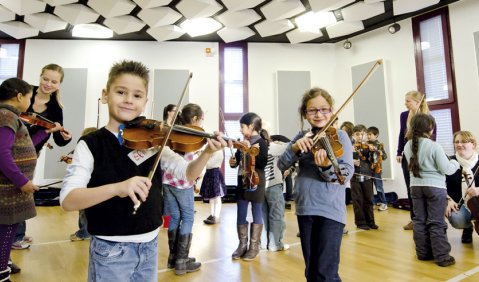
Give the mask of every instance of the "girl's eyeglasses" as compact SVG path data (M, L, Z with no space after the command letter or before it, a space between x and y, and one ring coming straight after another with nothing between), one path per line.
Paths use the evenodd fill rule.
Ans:
M331 113L331 108L308 108L310 109L306 109L306 111L305 111L308 115L313 116L317 114L318 112L322 114L327 114Z

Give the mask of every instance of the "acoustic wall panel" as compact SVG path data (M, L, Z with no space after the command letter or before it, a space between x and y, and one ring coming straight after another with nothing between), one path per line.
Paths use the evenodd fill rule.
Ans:
M300 104L302 95L311 88L311 76L309 71L277 71L277 99L278 103L277 107L278 111L278 132L271 132L271 134L280 134L292 139L300 130L300 117L298 111ZM306 127L308 126L306 121Z
M367 127L374 126L378 128L380 133L378 139L379 141L384 143L385 150L388 154L388 158L383 163L383 167L382 178L391 178L391 164L395 157L390 155L390 150L388 126L388 122L386 98L386 90L384 70L383 64L381 63L359 90L354 97L354 124L362 124ZM377 62L375 61L359 65L357 65L352 67L352 84L354 90L360 82L361 82L372 67Z

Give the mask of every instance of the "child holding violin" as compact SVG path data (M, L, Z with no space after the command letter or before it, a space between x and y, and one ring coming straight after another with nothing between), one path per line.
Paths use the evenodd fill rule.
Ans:
M200 175L208 160L215 151L220 150L227 145L218 132L215 139L208 139L206 149L194 160L189 162L166 146L162 148L151 148L142 152L124 147L121 131L125 123L132 121L140 115L146 106L149 77L149 71L142 63L126 60L114 64L109 73L106 87L102 92L101 102L108 105L109 117L107 125L88 135L81 137L75 149L72 165L68 166L60 196L60 203L64 210L71 211L85 209L88 225L88 230L91 235L89 259L88 281L106 280L111 281L157 281L158 265L158 238L159 228L162 222L162 212L163 200L161 188L161 171L155 169L158 150L162 150L160 164L162 169L171 173L177 178L193 181Z
M460 166L457 161L449 159L440 145L430 139L435 126L435 122L433 117L427 114L417 113L412 117L406 137L409 140L404 147L404 156L408 162L408 167L410 172L411 188L411 195L413 203L415 217L413 219L413 236L416 247L416 255L419 260L434 260L438 266L444 267L455 264L455 258L450 255L451 246L448 241L447 234L447 224L444 219L447 205L447 192L445 183L446 179L445 175L450 175L456 172Z
M32 193L39 190L32 182L37 159L35 145L45 139L52 130L41 130L30 136L26 127L19 119L20 113L26 111L29 106L33 88L23 80L16 78L11 78L4 81L0 86L0 141L0 182L1 186L0 195L0 281L9 281L11 263L9 259L10 251L18 224L36 216L35 205Z
M446 175L446 183L448 198L446 212L446 216L452 226L456 229L463 229L461 240L463 244L468 244L472 243L473 225L472 223L473 217L471 213L469 200L474 197L479 195L479 174L477 171L479 167L479 160L477 150L477 138L469 131L459 131L454 134L453 138L455 154L449 158L457 160L461 167L454 173L450 175Z
M387 154L382 143L378 139L379 134L379 130L376 126L372 126L367 129L367 135L368 143L370 150L370 160L374 186L375 186L380 201L376 204L379 205L378 211L384 211L388 209L387 203L384 191L382 176L382 162L387 159Z
M165 214L169 214L171 218L168 228L169 255L167 265L168 268L175 268L175 274L180 275L199 270L202 264L193 258L188 257L192 239L192 228L194 221L194 187L196 180L190 181L184 177L180 178L174 175L172 171L164 170L162 178L164 203L165 205ZM204 117L204 113L199 105L190 103L184 106L178 116L176 124L201 127ZM188 152L183 154L184 161L191 162L196 158L196 152Z
M326 90L319 88L312 88L304 93L299 110L302 126L305 119L312 128L307 131L301 131L288 145L284 153L279 157L278 164L279 169L283 171L289 168L297 161L299 162L299 170L295 182L295 193L296 212L300 233L302 251L306 267L305 274L308 281L341 281L338 273L340 257L340 250L343 232L346 223L345 188L344 183L350 179L353 173L352 148L351 142L347 134L341 130L336 130L336 136L329 136L342 147L343 154L337 156L321 148L316 151L312 150L314 143L312 138L319 134L323 142L332 143L321 131L330 121L333 116L333 98ZM339 168L336 170L328 154L334 156Z
M353 137L355 141L353 150L354 168L355 170L354 175L351 180L351 190L354 214L355 216L355 223L357 228L365 230L378 229L378 226L375 224L373 202L373 183L371 177L372 174L370 158L372 153L369 146L366 142L366 133L367 129L363 124L359 124L353 127Z
M246 261L251 261L258 255L260 248L260 240L263 226L262 211L262 207L265 197L265 175L264 170L266 166L268 157L268 145L266 139L265 132L262 128L262 120L256 113L250 112L243 115L239 120L241 133L244 137L243 141L239 142L235 146L240 145L233 158L230 159L229 163L232 168L240 166L238 173L237 198L237 232L239 240L239 245L232 255L232 259L242 259ZM248 248L248 222L246 219L249 202L251 205L251 209L253 217L253 221L250 225L250 243Z

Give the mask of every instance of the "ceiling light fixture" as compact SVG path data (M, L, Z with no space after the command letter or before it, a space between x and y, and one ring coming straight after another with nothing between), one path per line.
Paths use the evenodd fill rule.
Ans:
M195 19L188 19L181 23L180 26L182 29L192 37L194 37L209 34L214 32L220 29L222 26L219 22L211 18L197 18Z
M343 44L344 49L350 49L352 46L352 44L349 40L348 38Z
M72 32L72 37L93 38L112 38L113 36L113 31L110 29L98 24L78 24L73 27Z
M320 33L320 28L336 23L336 18L332 12L309 12L295 18L295 22L300 32L307 32Z
M388 28L389 33L393 34L400 30L401 27L400 26L398 23L393 23L395 24L390 25Z

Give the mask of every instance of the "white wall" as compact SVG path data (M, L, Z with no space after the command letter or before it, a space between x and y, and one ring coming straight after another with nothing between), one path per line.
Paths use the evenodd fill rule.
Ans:
M335 79L333 71L336 65L334 46L329 44L300 44L296 45L286 44L250 43L248 46L248 59L249 101L249 110L258 113L262 118L271 124L271 133L275 134L280 126L277 122L278 118L277 105L276 72L285 70L292 71L311 71L311 86L318 86L330 91L333 96L333 91ZM292 100L291 103L291 111L297 112L300 102ZM294 136L287 136L290 138Z

